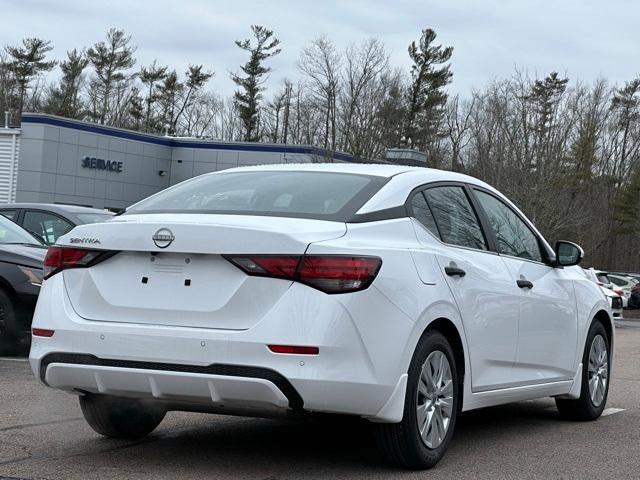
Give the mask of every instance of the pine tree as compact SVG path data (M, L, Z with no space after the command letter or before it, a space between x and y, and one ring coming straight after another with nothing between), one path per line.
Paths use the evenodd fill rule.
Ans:
M634 151L633 144L634 146L633 131L640 125L640 78L636 78L614 92L614 97L611 104L611 111L614 116L615 125L616 129L615 140L618 161L615 167L617 171L614 172L614 176L619 176L625 169Z
M128 105L128 115L132 122L132 124L127 127L136 130L140 130L142 126L142 121L144 117L144 110L143 105L144 101L142 97L140 96L137 88L134 88L132 94L131 98Z
M251 28L256 42L253 46L250 39L235 42L238 47L250 53L249 61L241 69L246 76L232 74L230 78L242 89L235 92L234 97L244 128L244 141L255 141L259 139L257 133L259 103L262 97L261 93L263 89L264 77L271 69L264 66L264 60L280 53L281 49L277 48L280 43L279 39L273 37L273 31L261 26L253 25Z
M161 113L161 127L164 133L168 133L172 126L178 100L181 93L183 90L184 86L179 80L175 69L167 74L158 88L158 101L160 105Z
M191 104L192 99L196 92L200 90L214 74L213 72L203 71L203 65L190 65L188 69L185 73L187 79L184 84L185 90L184 96L181 100L181 106L174 118L170 127L170 134L176 134L177 130L177 125L180 117L188 106Z
M76 48L67 52L67 59L59 64L63 75L62 78L57 86L51 89L49 97L45 106L45 111L54 114L70 118L81 118L83 107L79 94L82 81L82 75L89 62L84 52L78 52Z
M20 116L24 107L27 92L30 84L33 79L42 73L50 71L55 65L56 61L45 61L47 53L53 49L49 41L37 38L26 38L22 40L22 46L6 46L5 51L10 56L8 64L18 86L18 97L17 112Z
M139 75L140 80L147 89L145 101L144 126L146 131L153 131L152 120L152 105L158 100L159 96L154 90L158 83L165 79L167 75L168 67L166 66L158 66L155 59L150 66L141 68Z
M561 95L565 92L569 78L559 78L557 72L552 72L542 80L535 80L532 89L531 99L534 103L534 106L539 117L539 121L537 126L538 130L544 133L548 127Z
M418 44L414 41L408 46L408 53L413 62L411 73L412 82L407 95L407 111L404 130L405 141L420 149L425 149L437 139L439 126L447 99L447 95L444 91L444 87L450 83L453 75L448 64L453 52L453 47L445 47L433 44L437 36L434 30L428 28L423 31Z
M87 51L87 56L95 72L95 78L93 84L97 91L96 93L101 102L100 112L96 112L100 123L104 124L109 112L109 102L117 84L131 78L126 71L136 63L133 57L136 48L129 45L131 38L122 30L111 28L107 33L106 40L97 43Z

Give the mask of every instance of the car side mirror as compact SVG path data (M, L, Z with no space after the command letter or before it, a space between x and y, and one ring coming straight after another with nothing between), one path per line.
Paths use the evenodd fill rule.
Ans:
M580 246L572 242L559 240L555 243L556 266L571 266L578 265L584 256L584 251Z

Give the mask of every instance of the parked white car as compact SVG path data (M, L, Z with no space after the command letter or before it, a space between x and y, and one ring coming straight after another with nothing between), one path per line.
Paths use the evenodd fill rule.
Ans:
M607 298L610 304L612 310L613 318L617 320L623 320L623 297L621 294L614 292L612 288L604 286L602 280L605 280L606 274L601 271L596 271L592 268L584 269L585 274L590 280L599 285L603 293ZM609 283L608 278L606 278L607 284Z
M633 289L638 283L638 280L632 277L627 276L618 274L609 273L607 276L612 283L623 292L625 308L627 305Z
M631 294L630 289L627 295L623 289L618 286L612 280L609 273L605 271L599 270L595 270L596 277L599 285L604 288L611 290L616 294L620 296L622 300L623 308L626 308L628 305L628 300Z
M49 386L78 394L83 413L93 430L110 437L138 438L154 430L168 410L260 415L330 413L359 416L376 423L381 448L399 465L416 469L432 467L443 455L451 440L458 412L539 397L554 397L561 416L587 421L598 418L606 405L614 343L612 314L608 301L577 265L583 250L569 242L558 242L553 250L531 223L508 199L482 181L455 173L405 166L309 164L238 168L196 177L145 199L108 222L77 227L49 250L45 263L46 275L35 313L30 361L36 377Z

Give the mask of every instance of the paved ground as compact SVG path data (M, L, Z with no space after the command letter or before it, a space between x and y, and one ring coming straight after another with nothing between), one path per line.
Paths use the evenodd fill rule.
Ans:
M623 409L590 423L572 423L559 420L552 400L546 399L471 412L462 416L453 442L445 459L431 472L406 472L393 469L381 462L366 425L323 422L298 423L177 413L171 413L152 436L139 442L115 441L99 437L85 425L74 397L40 386L31 375L27 363L19 359L0 359L0 476L29 479L142 478L146 479L229 478L258 479L368 478L491 479L536 478L545 479L640 478L640 327L640 322L628 321L617 329L618 346L615 373L607 408Z

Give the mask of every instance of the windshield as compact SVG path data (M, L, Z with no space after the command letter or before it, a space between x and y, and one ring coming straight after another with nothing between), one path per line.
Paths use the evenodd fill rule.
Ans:
M77 213L75 214L78 218L83 224L87 224L103 222L111 218L114 214L104 213Z
M162 213L169 212L192 213L216 213L262 215L298 217L345 221L359 209L384 183L384 178L364 175L328 172L290 171L255 171L251 172L232 172L201 176L178 185L140 202L129 209L126 213Z
M36 238L27 231L21 227L5 217L0 215L0 244L19 244L42 245L43 243L38 241Z

